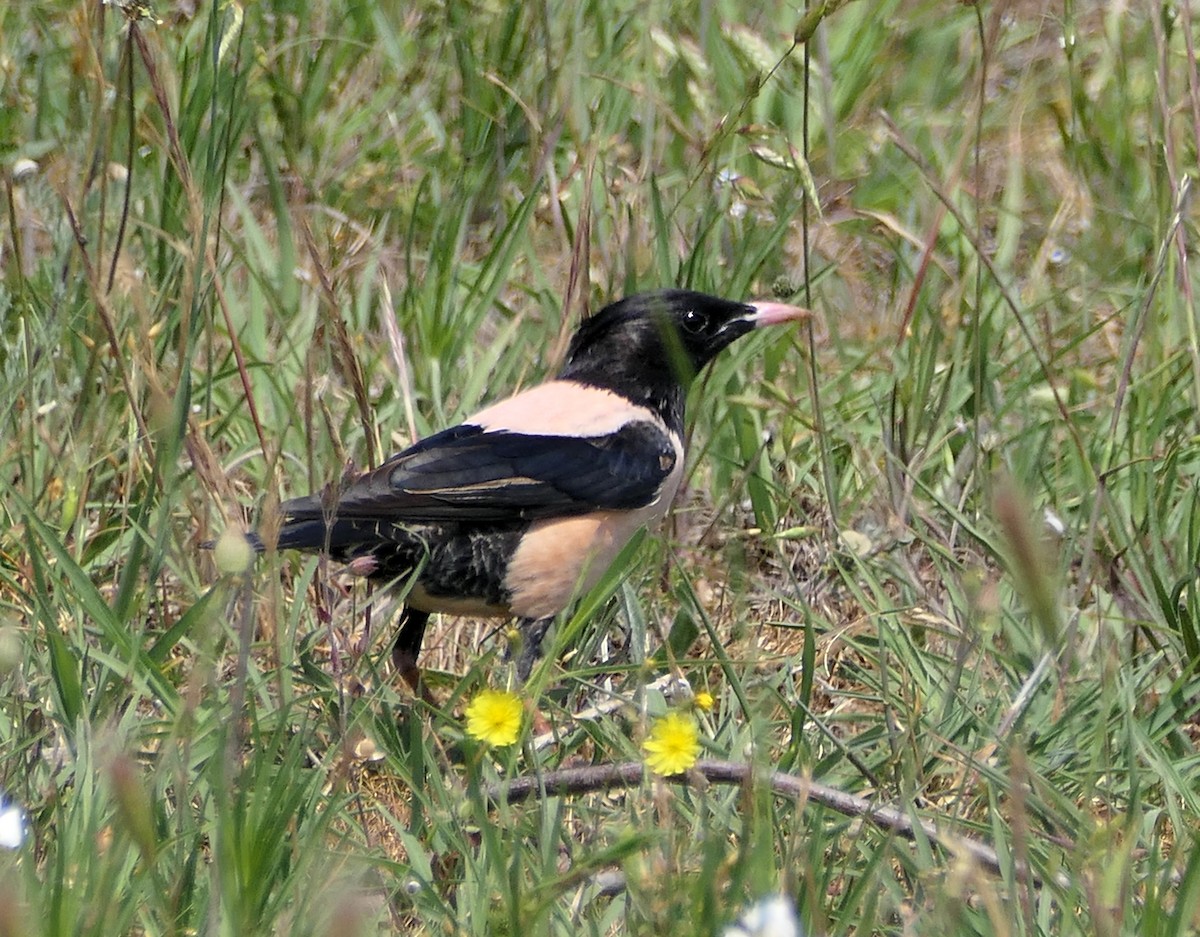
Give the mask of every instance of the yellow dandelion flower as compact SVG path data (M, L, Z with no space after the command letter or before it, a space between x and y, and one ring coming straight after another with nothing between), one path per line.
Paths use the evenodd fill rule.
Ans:
M694 705L703 712L708 712L712 711L715 705L715 700L712 694L706 691L700 691L695 694L694 701Z
M517 740L521 727L523 708L520 698L511 692L486 689L476 695L468 705L465 712L467 722L466 731L471 737L494 746L508 746Z
M671 776L683 773L695 764L701 750L697 727L692 717L679 713L673 712L656 720L651 729L650 734L643 744L643 750L646 754L645 763L652 772L664 776Z

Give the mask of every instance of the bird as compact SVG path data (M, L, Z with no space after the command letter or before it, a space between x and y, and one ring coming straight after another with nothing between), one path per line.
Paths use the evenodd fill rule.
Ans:
M327 554L356 573L397 588L403 599L391 655L395 669L416 692L420 686L418 659L430 616L435 613L516 618L518 625L516 672L524 682L541 653L542 640L557 615L598 582L633 534L665 516L679 488L684 468L684 407L689 383L721 350L756 328L807 319L807 309L778 302L738 302L684 289L663 289L622 297L581 322L556 377L486 407L458 424L422 439L377 466L345 481L336 490L282 502L276 548ZM260 552L266 546L257 534L251 541Z

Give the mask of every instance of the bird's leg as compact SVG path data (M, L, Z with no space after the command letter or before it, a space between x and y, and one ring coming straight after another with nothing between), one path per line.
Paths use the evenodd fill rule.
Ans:
M400 613L399 628L392 650L392 660L397 671L417 694L423 695L420 683L420 674L417 664L417 660L430 614L405 605Z
M554 616L537 619L523 618L518 619L518 629L521 635L521 643L516 656L516 670L518 679L523 683L528 679L534 664L541 656L541 646L543 638L554 621Z

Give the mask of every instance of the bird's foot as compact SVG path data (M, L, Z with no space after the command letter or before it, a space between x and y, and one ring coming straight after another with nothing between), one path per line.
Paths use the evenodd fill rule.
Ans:
M521 618L518 623L519 643L515 642L515 650L512 646L506 656L515 660L517 678L522 683L527 681L534 665L542 657L541 643L554 620L553 616L539 619Z

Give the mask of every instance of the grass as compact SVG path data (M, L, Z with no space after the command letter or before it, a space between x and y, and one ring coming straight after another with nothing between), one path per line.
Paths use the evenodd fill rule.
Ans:
M752 899L783 890L812 934L1188 934L1200 913L1197 768L1200 516L1196 422L1200 368L1191 192L1200 142L1194 30L1187 6L864 2L829 11L807 49L791 42L804 11L780 4L297 4L163 6L131 28L132 7L46 3L0 8L0 151L6 188L0 303L0 787L29 813L27 844L0 854L0 935L152 933L718 933ZM737 296L787 295L818 310L813 331L751 338L717 361L692 394L687 485L664 532L641 539L556 631L554 654L531 682L523 743L489 750L463 734L464 702L505 673L489 623L444 618L429 637L425 665L440 705L417 703L389 674L386 605L315 558L267 557L246 577L218 574L200 542L316 488L553 371L576 320L611 296L671 283ZM717 700L700 718L706 761L754 765L753 782L681 785L627 775L587 790L558 786L560 768L636 764L651 719L684 703L660 677L677 673ZM911 839L845 811L892 807L917 824ZM952 846L962 836L995 850L995 868ZM773 794L766 771L824 786ZM504 792L532 775L546 792L510 802Z

